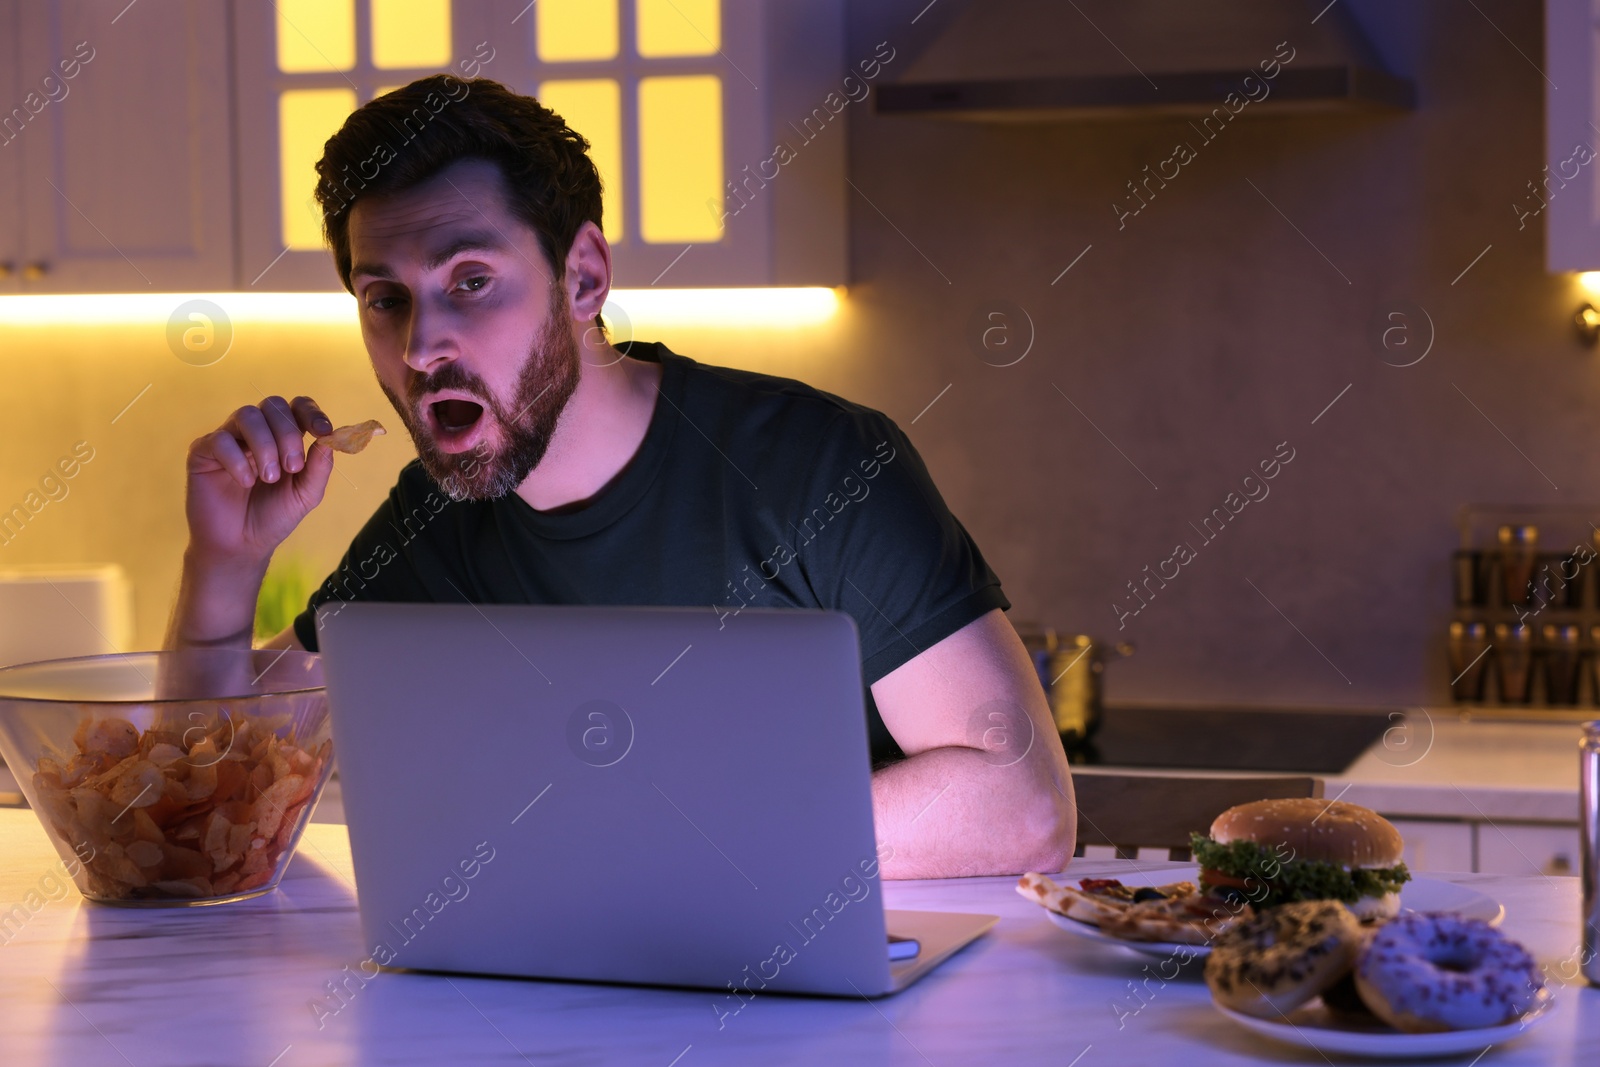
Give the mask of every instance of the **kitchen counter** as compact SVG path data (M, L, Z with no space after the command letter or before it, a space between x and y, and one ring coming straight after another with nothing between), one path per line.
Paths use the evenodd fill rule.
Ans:
M1488 820L1576 822L1578 818L1578 743L1583 733L1580 724L1467 720L1453 709L1412 709L1404 724L1392 729L1342 774L1326 778L1326 793L1393 815Z
M58 861L31 812L0 810L0 904L10 916L0 934L0 996L7 1007L7 1025L0 1029L0 1061L12 1067L45 1065L288 1067L462 1063L639 1064L649 1067L701 1067L708 1064L952 1065L982 1062L1017 1064L1324 1062L1319 1056L1270 1044L1217 1015L1198 976L1152 979L1150 959L1065 934L1014 892L1011 878L889 883L883 888L890 907L1000 914L998 927L903 994L875 1002L821 998L758 997L718 1029L713 993L393 973L363 979L355 966L368 956L360 937L347 838L340 825L312 824L279 892L251 901L202 909L132 910L86 904L73 892L53 903L28 896ZM1528 946L1553 975L1569 972L1578 937L1578 880L1454 875L1506 904L1505 931ZM1492 1054L1496 1065L1580 1065L1600 1058L1600 990L1558 984L1555 1017ZM1132 862L1075 862L1073 875L1126 875Z
M1455 709L1412 709L1341 774L1324 775L1326 797L1338 797L1396 817L1577 823L1578 742L1583 730L1575 723L1485 721L1481 718L1466 719ZM1260 776L1310 773L1290 770L1245 772L1074 765L1073 774L1115 773L1119 774Z

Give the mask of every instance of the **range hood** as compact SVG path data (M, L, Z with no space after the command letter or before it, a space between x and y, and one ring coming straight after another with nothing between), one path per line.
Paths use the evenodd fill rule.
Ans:
M897 81L880 87L875 108L881 113L987 121L1113 119L1210 113L1235 93L1235 113L1259 114L1406 109L1416 107L1414 83L1389 73L1342 0L970 0Z

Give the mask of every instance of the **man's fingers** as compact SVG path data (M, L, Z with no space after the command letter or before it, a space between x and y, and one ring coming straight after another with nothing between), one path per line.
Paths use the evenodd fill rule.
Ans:
M318 505L322 500L334 466L333 452L328 446L313 442L307 453L307 458L303 470L296 478L294 483L301 496L308 511Z
M258 407L251 406L242 408L235 412L231 421L237 436L241 438L254 461L262 479L267 482L277 482L279 475L279 463L277 443L265 413Z
M289 403L280 396L272 396L263 401L261 405L275 439L277 452L285 471L292 473L299 471L303 465L304 455L303 433L290 409Z
M322 436L332 432L334 427L331 421L322 411L314 400L305 396L296 396L290 404L291 409L300 428L316 436Z
M204 436L195 443L193 455L198 458L210 458L223 467L242 488L250 489L255 481L255 474L248 459L235 436L225 428Z

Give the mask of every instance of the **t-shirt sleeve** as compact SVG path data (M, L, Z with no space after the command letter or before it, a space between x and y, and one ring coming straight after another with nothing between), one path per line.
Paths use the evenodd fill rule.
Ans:
M421 571L420 538L415 537L420 507L431 508L435 497L420 500L409 467L353 540L334 572L310 595L307 608L294 619L294 631L301 644L309 651L318 651L317 610L322 604L364 601L424 602L434 600Z
M811 476L796 509L803 517L794 521L797 560L821 605L852 614L860 634L864 679L869 685L994 608L1009 609L1009 601L971 536L949 510L908 438L886 415L867 409L852 409L837 415L822 437Z

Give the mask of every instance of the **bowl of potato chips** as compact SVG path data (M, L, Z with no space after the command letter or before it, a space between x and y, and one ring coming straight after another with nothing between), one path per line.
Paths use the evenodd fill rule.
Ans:
M218 904L253 897L276 889L332 769L331 728L320 660L316 654L289 650L212 649L114 654L29 663L0 669L0 752L83 895L92 901L130 906L180 906Z

